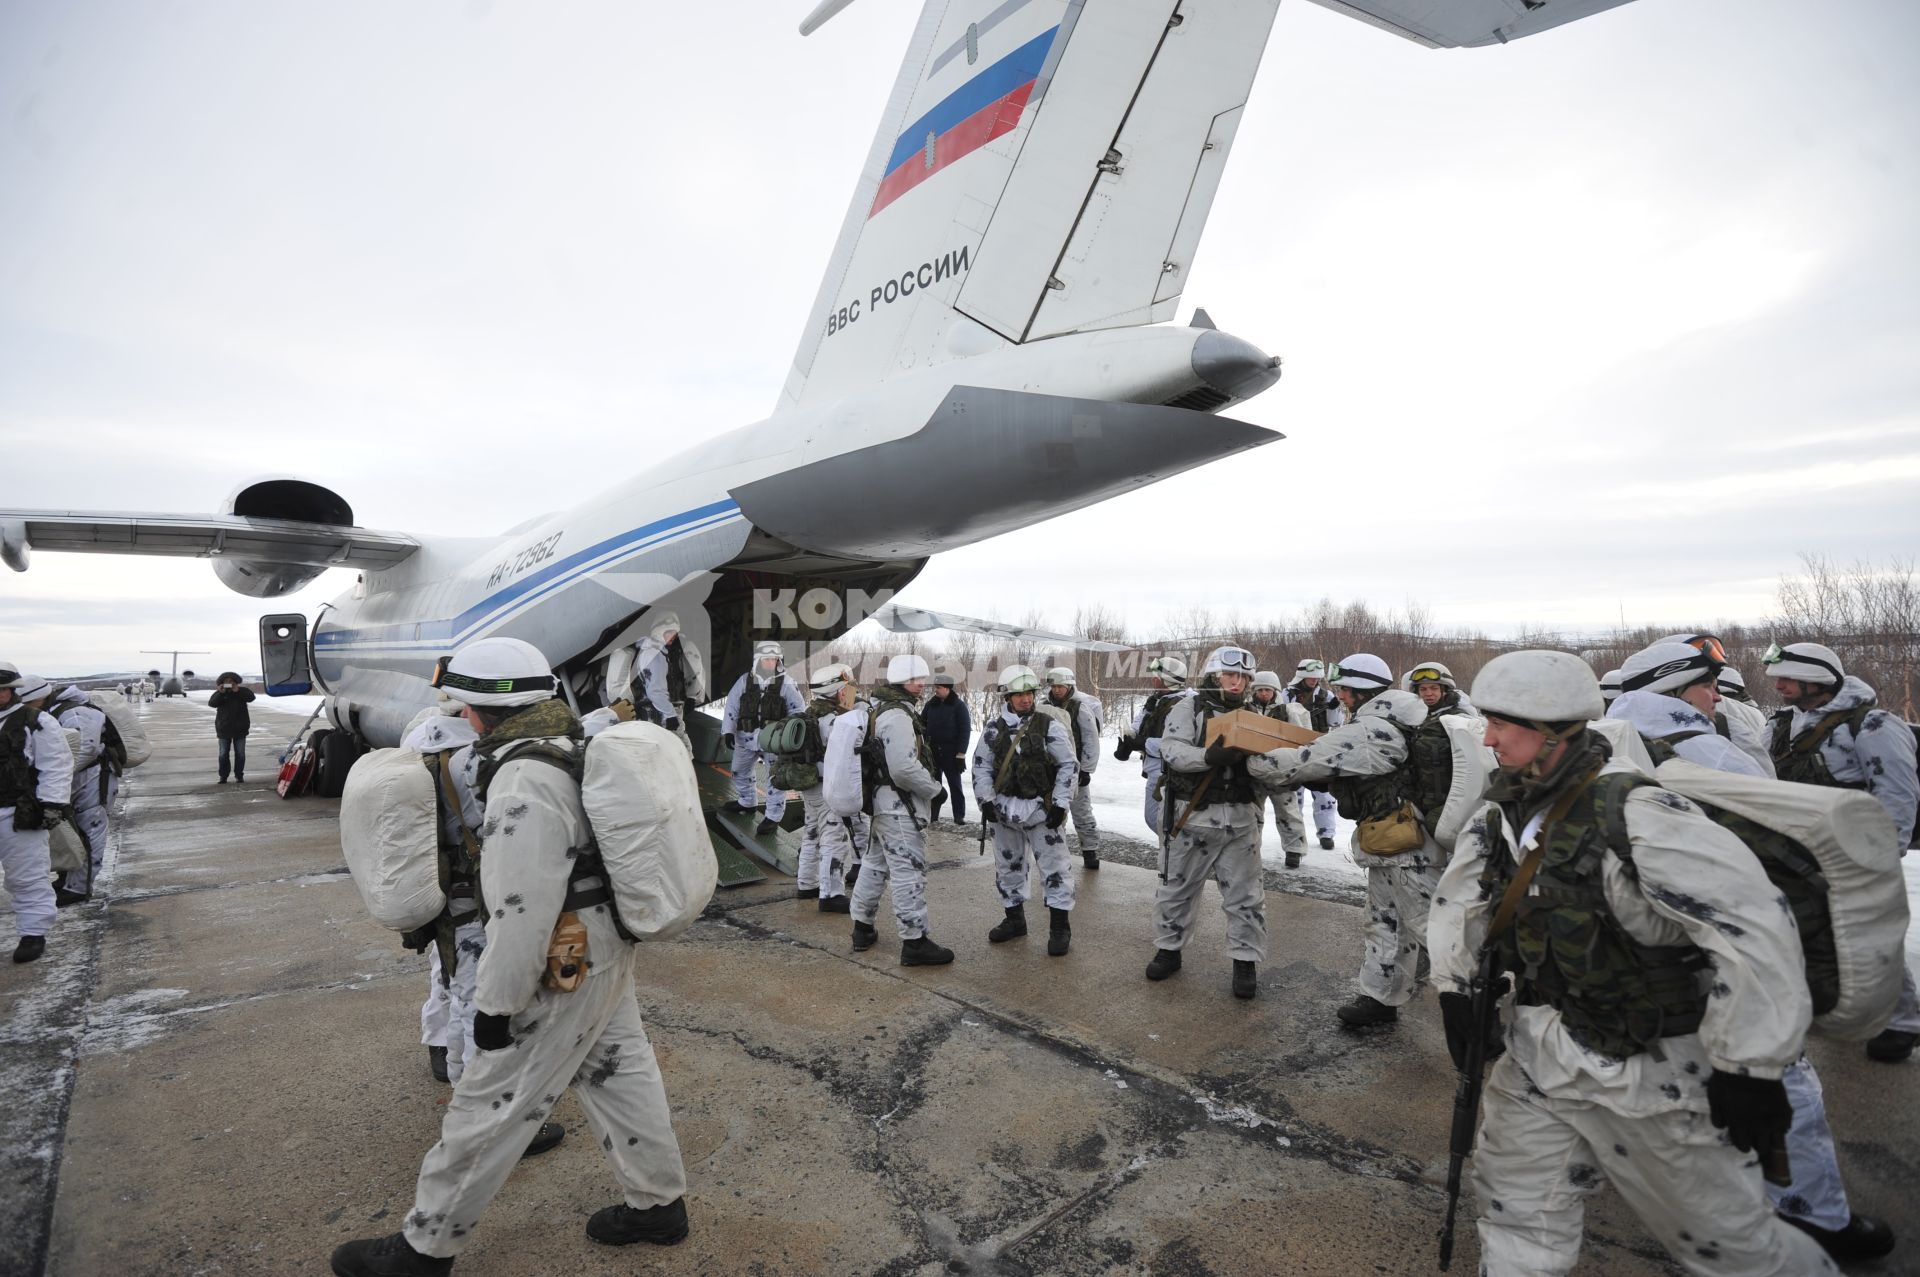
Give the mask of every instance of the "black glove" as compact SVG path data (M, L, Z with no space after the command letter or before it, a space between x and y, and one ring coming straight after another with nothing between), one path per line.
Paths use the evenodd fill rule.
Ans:
M435 922L431 921L401 935L401 940L404 948L417 953L424 953L436 938L437 928Z
M1122 737L1116 746L1113 756L1119 761L1126 762L1134 750L1134 745L1130 737Z
M722 742L724 747L729 750L736 749L736 738L734 732L723 733Z
M1006 823L1002 810L997 802L990 800L979 805L984 820L994 823Z
M1055 806L1049 806L1045 820L1046 829L1057 830L1065 823L1068 813L1066 809Z
M1706 1085L1712 1123L1726 1130L1732 1145L1743 1152L1754 1152L1764 1164L1771 1151L1784 1143L1792 1118L1792 1108L1782 1080L1736 1075L1715 1070Z
M42 828L50 830L63 823L71 820L72 814L71 804L47 803L43 805L43 815Z
M1248 756L1246 751L1226 745L1223 739L1218 739L1208 746L1205 752L1204 759L1210 768L1218 768L1234 764Z
M475 1046L482 1050L490 1051L504 1049L513 1045L513 1040L509 1026L510 1016L475 1012L472 1036Z
M1081 787L1086 787L1090 785L1091 781L1091 772L1082 769L1078 774L1078 782Z
M681 723L681 719L677 716L669 716L662 720L661 724L667 731L676 732L680 729Z
M1473 998L1467 993L1443 992L1439 996L1447 1045L1457 1071L1465 1071L1467 1049L1472 1037L1473 1015ZM1490 1063L1504 1053L1504 1032L1497 1004L1489 1018L1484 1046L1483 1062ZM1496 1001L1506 992L1507 982L1502 976L1494 994Z

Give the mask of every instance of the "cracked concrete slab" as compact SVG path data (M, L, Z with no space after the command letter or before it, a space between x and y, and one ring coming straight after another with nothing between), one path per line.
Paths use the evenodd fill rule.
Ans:
M515 1171L458 1266L469 1273L1026 1274L1370 1274L1432 1270L1453 1083L1432 1002L1416 1006L1392 1032L1354 1036L1332 1022L1359 951L1359 911L1328 899L1270 894L1271 955L1255 1002L1231 999L1220 917L1207 915L1181 974L1149 985L1151 870L1118 863L1080 877L1072 953L1048 959L1043 928L1003 946L984 939L1000 912L989 869L966 834L942 828L930 844L933 932L960 955L952 967L904 969L884 906L879 947L853 955L845 916L823 915L781 876L722 896L683 940L642 949L637 992L664 1074L689 1175L692 1236L672 1250L610 1251L585 1240L584 1222L617 1191L571 1097L554 1110L569 1139ZM102 902L63 912L47 959L0 983L0 1080L15 1103L1 1118L0 1273L317 1273L339 1241L395 1230L449 1091L430 1078L417 1030L426 965L364 916L340 866L332 803L207 784L205 713L170 703L146 710L159 755L129 779ZM1817 1049L1857 1208L1883 1213L1909 1238L1920 1219L1910 1188L1920 1169L1920 1113L1887 1101L1916 1075L1822 1043ZM1674 1272L1619 1200L1603 1192L1590 1212L1582 1275ZM1464 1203L1457 1272L1477 1265L1470 1193ZM293 729L265 706L259 736Z

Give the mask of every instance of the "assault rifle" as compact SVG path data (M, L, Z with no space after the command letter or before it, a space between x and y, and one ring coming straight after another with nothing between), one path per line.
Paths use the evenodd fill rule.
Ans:
M1500 993L1500 979L1495 945L1489 943L1482 947L1479 964L1471 984L1472 1024L1455 1093L1450 1141L1446 1212L1439 1238L1439 1265L1441 1272L1449 1271L1452 1258L1456 1217L1464 1162L1473 1149L1483 1089L1487 1039Z

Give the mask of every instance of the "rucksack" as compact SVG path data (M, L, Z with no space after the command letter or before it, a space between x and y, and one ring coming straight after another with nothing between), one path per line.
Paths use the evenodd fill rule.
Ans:
M1473 816L1483 806L1485 790L1498 763L1493 751L1483 744L1486 720L1466 714L1450 713L1439 718L1451 751L1452 775L1446 800L1430 832L1436 843L1450 851Z
M761 729L760 744L763 751L782 758L801 757L821 749L817 718L809 714L799 714L783 718Z
M439 814L433 775L419 752L387 747L364 754L346 775L339 811L341 845L351 875L369 914L384 928L402 932L413 931L438 917L448 904L439 876Z
M836 718L827 740L822 770L823 799L836 817L849 819L863 814L866 799L863 761L870 716L865 707L856 705L855 709L841 714Z
M87 702L105 714L104 743L118 770L137 768L151 757L151 745L140 719L127 699L116 691L96 690L87 693Z
M1661 787L1693 801L1752 851L1788 902L1799 932L1817 1031L1828 1037L1853 1041L1874 1037L1891 1015L1900 996L1909 910L1893 822L1879 802L1859 791L1794 783L1721 771L1674 756L1652 772ZM1608 830L1616 845L1626 836L1623 824ZM1609 824L1624 818L1610 810Z
M617 922L623 933L639 941L677 938L705 910L717 886L717 861L707 831L690 758L678 735L656 724L632 720L609 727L587 741L580 780L582 799L613 897Z

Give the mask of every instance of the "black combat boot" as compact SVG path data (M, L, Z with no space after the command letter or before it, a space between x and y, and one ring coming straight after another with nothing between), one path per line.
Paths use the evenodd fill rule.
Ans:
M1302 862L1304 853L1302 852L1289 851L1285 853L1285 867L1288 869L1295 869L1299 867Z
M1181 969L1182 955L1180 950L1159 949L1146 968L1146 978L1152 981L1162 981Z
M872 924L862 922L855 920L852 925L852 951L861 952L871 948L877 943L877 932Z
M1360 1028L1395 1024L1397 1020L1397 1008L1382 1003L1368 995L1360 994L1352 1002L1338 1008L1336 1013L1341 1022L1349 1027Z
M44 936L22 935L12 956L13 963L25 963L34 961L41 957L45 949L45 940Z
M954 958L953 951L934 943L929 935L903 941L900 959L901 966L931 966L951 963Z
M543 1122L521 1155L523 1159L539 1155L548 1151L560 1144L565 1137L565 1129L562 1124L555 1122Z
M1332 850L1334 847L1334 839L1329 836L1321 836L1319 839L1319 844L1322 850Z
M1846 1263L1883 1257L1895 1246L1895 1236L1888 1223L1876 1217L1854 1214L1846 1225L1836 1230L1824 1229L1790 1216L1780 1215L1783 1221L1809 1234L1836 1261Z
M794 898L803 900L812 899L817 899L820 895L818 888L802 888L796 890Z
M742 814L750 812L756 809L743 804L737 798L728 800L721 805L721 811L732 814Z
M755 835L759 837L764 837L780 829L779 823L764 817L756 824Z
M677 1244L688 1236L689 1228L684 1198L677 1198L673 1202L644 1209L635 1208L623 1202L598 1210L590 1219L585 1232L591 1240L610 1245L624 1245L642 1241L664 1246Z
M836 896L823 896L819 897L818 911L825 913L848 914L850 910L850 898L844 895Z
M408 1243L404 1233L396 1233L385 1237L348 1242L334 1250L331 1257L331 1268L336 1277L438 1277L451 1271L454 1261L451 1257L430 1257L414 1251Z
M430 1071L433 1077L442 1084L450 1081L447 1062L447 1048L443 1046L428 1046Z
M999 943L1028 934L1028 927L1023 904L1006 908L1004 918L989 931L988 938L991 943Z
M1097 849L1083 849L1083 865L1088 870L1098 870L1100 866L1100 859Z
M1065 956L1069 951L1071 941L1070 920L1070 912L1064 909L1050 908L1050 927L1047 948L1048 956Z
M1257 990L1256 963L1250 960L1237 960L1233 960L1233 970L1231 988L1234 998L1245 1000L1255 998Z
M1866 1053L1869 1058L1878 1062L1897 1063L1908 1059L1915 1050L1916 1042L1920 1042L1920 1033L1887 1029L1868 1041L1866 1045Z

